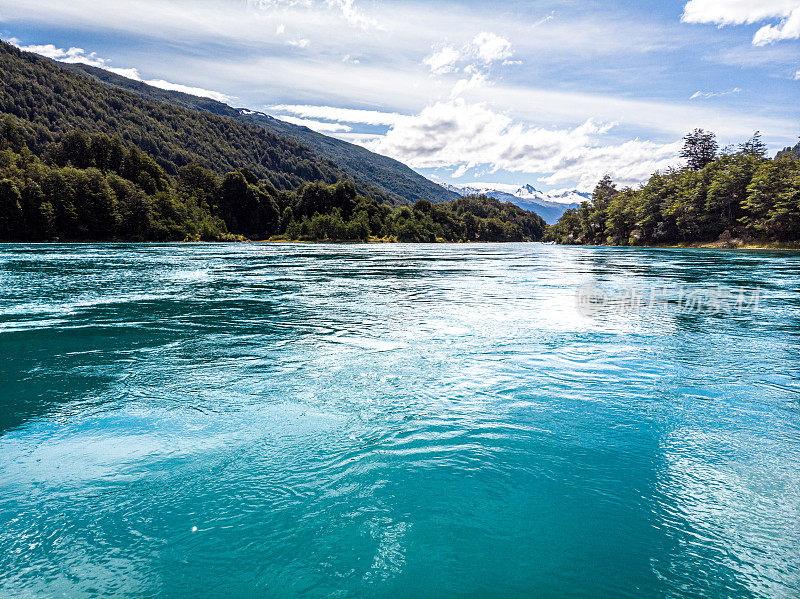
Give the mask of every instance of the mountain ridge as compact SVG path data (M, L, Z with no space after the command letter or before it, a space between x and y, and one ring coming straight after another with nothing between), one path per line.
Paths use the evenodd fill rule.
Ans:
M80 73L106 86L120 88L144 98L169 104L200 112L207 112L232 119L245 124L258 126L276 135L294 140L309 148L321 158L329 160L355 178L369 184L382 192L393 205L411 204L420 199L438 203L454 200L458 195L417 173L400 161L372 152L361 146L316 132L306 127L286 122L263 112L242 107L237 108L212 99L154 87L93 66L77 63L60 65L71 71Z
M460 187L451 185L444 185L447 189L462 195L485 195L506 202L512 203L523 209L534 212L540 216L549 224L555 224L567 210L577 208L582 201L591 200L591 194L582 192L576 190L566 191L556 194L548 194L537 189L529 184L522 186L513 193L503 191L491 188ZM565 199L574 201L564 202Z
M332 184L349 176L332 161L318 157L311 149L295 140L280 136L255 125L144 98L129 91L101 84L63 64L0 41L0 112L15 117L28 146L38 155L69 131L80 130L88 134L103 134L119 137L124 143L133 145L153 158L169 175L174 176L184 165L197 164L220 175L243 168L267 181L278 190L293 190L302 183L320 181ZM384 193L372 186L355 180L360 192L373 194L382 202Z

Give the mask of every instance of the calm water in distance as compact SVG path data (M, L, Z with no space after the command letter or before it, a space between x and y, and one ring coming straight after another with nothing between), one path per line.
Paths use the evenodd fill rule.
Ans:
M540 245L60 245L0 245L0 596L137 597L800 597L800 253L551 247ZM666 285L692 290L760 287L760 304L738 313L682 310L673 297L637 312L583 315L575 301L576 291L590 283L614 293Z

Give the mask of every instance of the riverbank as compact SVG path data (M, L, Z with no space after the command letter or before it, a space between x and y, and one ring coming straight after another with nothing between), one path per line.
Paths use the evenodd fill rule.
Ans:
M694 249L718 249L741 250L769 250L800 251L800 243L794 242L758 241L735 239L728 241L721 241L697 242L652 246L647 247L664 247Z
M792 251L800 251L800 243L794 242L756 241L750 240L746 241L737 239L728 241L687 242L679 243L638 245L588 244L555 244L558 245L585 247L631 247L668 249L672 248L677 249L704 249L727 250L769 250Z

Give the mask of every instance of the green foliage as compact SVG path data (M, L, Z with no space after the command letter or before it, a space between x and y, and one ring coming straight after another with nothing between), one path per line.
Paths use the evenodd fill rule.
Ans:
M119 88L103 85L81 73L74 72L40 56L24 52L0 41L0 112L16 116L19 139L9 142L19 147L22 142L38 155L58 139L66 147L75 168L93 167L117 172L115 162L119 158L114 152L123 144L136 147L171 176L177 175L180 168L193 163L221 175L246 167L259 178L268 181L278 190L291 190L304 182L320 180L332 183L348 176L331 161L320 158L304 145L255 125L250 125L207 112L199 112L165 103L147 100ZM100 138L91 138L97 132L109 137L110 148L97 148ZM97 164L98 155L110 164ZM58 155L52 159L59 164Z
M191 239L215 240L232 238L223 219L214 216L208 209L204 190L178 185L149 157L136 148L127 146L117 139L98 134L91 136L79 131L71 132L45 149L42 158L36 157L28 147L19 143L24 131L14 119L7 118L0 122L0 162L0 240L43 240L54 238L77 240L102 240L113 239L165 241ZM204 175L215 179L214 175L205 170Z
M800 240L800 159L790 151L781 153L773 160L766 158L766 147L757 133L734 153L724 153L701 165L711 152L700 152L687 168L656 173L642 188L617 190L607 176L596 188L591 202L584 202L578 209L567 211L557 223L548 229L545 239L565 244L611 244L615 245L705 242L734 237L791 242ZM698 130L688 136L698 143L711 143L714 136Z
M294 191L280 191L247 169L232 170L221 177L197 164L184 165L173 178L147 154L117 138L71 130L36 156L26 145L24 131L13 118L0 122L0 240L42 240L56 237L67 240L221 240L234 238L357 241L380 238L411 242L458 241L520 241L541 239L545 228L544 220L534 214L490 198L463 198L439 205L422 199L415 204L394 209L358 192L355 183L347 178L330 185L320 182L303 184Z
M695 129L692 133L688 134L684 137L684 145L680 155L687 160L688 167L695 170L701 169L709 164L716 158L719 147L714 134L700 129Z
M765 237L782 241L793 241L800 238L800 160L787 155L774 161L762 161L758 166L748 187L744 208L745 215L742 220L749 229Z
M303 129L300 138L378 183L377 187L351 178L329 160L322 159L282 130L276 135L277 121L253 124L228 106L182 95L154 96L153 89L139 83L133 94L90 70L60 65L0 41L0 113L7 116L0 123L0 240L41 240L55 237L71 240L208 240L247 237L253 239L365 240L375 238L414 242L451 241L516 241L541 239L545 226L539 216L489 198L463 198L441 204L430 203L453 195L425 180L397 162L327 140ZM404 203L413 197L429 198L393 211L385 202ZM355 158L344 160L350 150Z
M358 194L350 181L343 181L334 185L308 184L298 190L296 199L283 210L280 236L289 239L318 240L362 241L372 238L388 239L403 242L429 243L439 241L533 241L541 239L546 225L538 215L484 196L478 197L460 198L451 202L435 204L423 199L412 206L403 206L393 209Z

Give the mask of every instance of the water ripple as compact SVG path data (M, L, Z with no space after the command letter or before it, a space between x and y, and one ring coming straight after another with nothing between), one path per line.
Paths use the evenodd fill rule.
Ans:
M442 596L794 597L800 593L800 256L784 253L553 247L538 245L44 245L0 245L0 465L0 596L194 596L349 597ZM576 291L587 283L614 290L653 286L758 286L763 294L757 310L739 315L681 314L674 300L637 313L586 315L577 310Z

